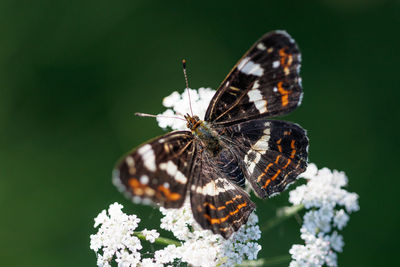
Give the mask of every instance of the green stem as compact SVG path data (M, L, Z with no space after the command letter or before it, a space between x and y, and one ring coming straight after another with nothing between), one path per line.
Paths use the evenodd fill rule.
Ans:
M266 260L264 260L264 265L262 266L271 266L280 264L285 263L287 263L291 261L291 256L289 255L280 255L282 256L278 256L270 258Z
M243 264L239 264L235 265L235 267L239 267L252 266L256 267L261 266L272 266L284 263L288 263L291 259L290 255L282 255L280 256L273 257L266 259L250 260L246 260L241 263Z
M301 204L299 205L287 207L277 212L277 216L274 218L270 220L262 227L261 228L262 231L266 231L270 230L281 223L282 222L291 217L296 215L297 213L303 209L304 209L304 205Z
M181 242L172 239L161 237L155 239L155 243L162 245L170 245L181 246ZM142 240L146 240L146 237L140 232L134 232L134 235L138 237L138 238Z

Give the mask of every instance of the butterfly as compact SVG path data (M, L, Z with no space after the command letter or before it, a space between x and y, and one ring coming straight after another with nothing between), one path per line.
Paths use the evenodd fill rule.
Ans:
M194 218L204 228L227 239L245 223L255 207L248 193L244 190L246 180L258 197L267 198L279 193L286 189L307 168L308 144L307 132L295 123L268 119L289 113L300 105L303 93L299 74L301 58L299 50L294 40L284 31L273 31L262 36L235 65L214 95L203 119L188 114L184 115L188 130L171 132L145 143L126 155L117 164L113 172L113 184L135 202L156 203L166 208L178 208L182 206L185 198L189 197Z

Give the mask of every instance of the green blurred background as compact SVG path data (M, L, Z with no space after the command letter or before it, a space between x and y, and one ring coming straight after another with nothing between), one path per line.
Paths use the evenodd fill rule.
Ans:
M397 262L399 227L399 180L397 168L399 157L399 47L400 1L368 0L270 1L176 1L90 1L52 0L24 1L0 0L0 208L2 212L0 223L1 266L95 266L95 253L89 250L89 235L94 233L93 218L115 200L124 204L126 212L139 214L143 221L141 228L157 227L160 215L155 209L131 204L111 185L111 171L117 159L133 147L162 132L153 119L134 117L134 112L158 113L162 111L161 99L175 90L183 91L184 85L180 59L187 58L190 84L191 88L208 87L216 88L231 68L247 49L264 33L276 29L286 29L299 44L303 58L302 74L305 94L302 106L284 119L299 123L308 130L310 141L310 160L319 166L346 171L349 178L349 190L360 195L361 210L354 214L343 232L346 245L339 257L339 266L391 266ZM299 226L294 217L272 231L263 233L260 257L265 258L286 254L292 243L299 243ZM260 224L272 216L275 208L287 202L287 194L269 201L257 201Z

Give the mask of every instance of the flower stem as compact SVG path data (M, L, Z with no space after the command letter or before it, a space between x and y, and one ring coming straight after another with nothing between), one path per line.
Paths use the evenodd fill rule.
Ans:
M243 264L239 264L235 265L235 267L254 266L254 267L263 266L271 266L289 262L291 260L291 256L289 255L283 255L279 256L273 257L266 259L250 260L246 260L241 263Z
M277 216L274 218L270 220L262 227L261 228L262 231L267 231L272 229L279 224L289 218L296 215L297 213L303 209L304 209L304 205L300 204L298 205L292 206L283 208L277 211Z
M291 256L289 255L282 255L280 256L272 257L266 260L264 260L264 265L262 266L271 266L284 263L287 263L291 261Z
M181 242L172 239L161 237L157 238L156 238L154 243L156 243L162 245L170 245L181 246ZM146 237L140 232L134 232L134 235L138 237L138 238L142 240L146 240Z

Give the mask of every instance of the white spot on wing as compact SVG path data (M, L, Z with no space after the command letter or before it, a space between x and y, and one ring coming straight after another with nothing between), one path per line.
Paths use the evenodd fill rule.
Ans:
M258 76L262 76L264 71L260 64L254 62L250 60L251 59L247 57L243 59L238 66L238 70L246 74Z
M266 50L266 48L264 44L263 43L259 43L257 46L258 49L261 50Z
M148 184L149 180L149 177L146 175L142 175L140 178L140 183L145 185Z
M267 128L263 131L264 135L253 145L252 144L252 149L262 154L264 154L269 148L268 141L269 143L270 135L270 129L269 127L270 123L266 121L265 126L269 128Z
M247 57L245 58L239 63L238 67L237 67L240 72L242 69L247 63L250 59L251 58Z
M272 67L274 68L278 68L280 66L280 62L279 61L275 61L272 63Z
M248 169L251 175L251 173L253 173L257 163L258 163L261 158L261 154L253 151L254 150L250 150L246 155L244 159L245 162ZM251 153L255 153L256 155L254 159L252 161L248 159L248 155Z
M161 163L160 165L160 169L165 171L171 176L178 182L182 184L186 184L187 182L187 178L183 173L179 171L176 165L176 164L171 161L166 162L168 163Z
M299 100L297 106L300 106L302 102L303 98L303 93L301 93L299 97Z
M233 190L236 188L224 179L220 178L217 179L212 181L211 181L203 186L203 187L192 185L191 190L196 191L196 192L204 195L215 196L223 192L225 192L229 190ZM216 186L217 182L222 182L224 186L225 187Z
M133 160L132 156L127 156L125 162L126 160L127 165L131 167L134 166L134 158Z
M258 80L256 80L253 85L252 89L258 89L259 88L259 84Z
M142 157L144 166L149 170L154 172L156 169L155 155L153 150L150 144L147 144L138 149L138 154Z
M149 205L153 203L151 199L147 198L143 198L142 203L142 204Z
M264 99L263 101L263 97L260 91L256 89L251 89L247 94L251 103L252 101L261 114L267 112L267 106L266 108L267 103Z

